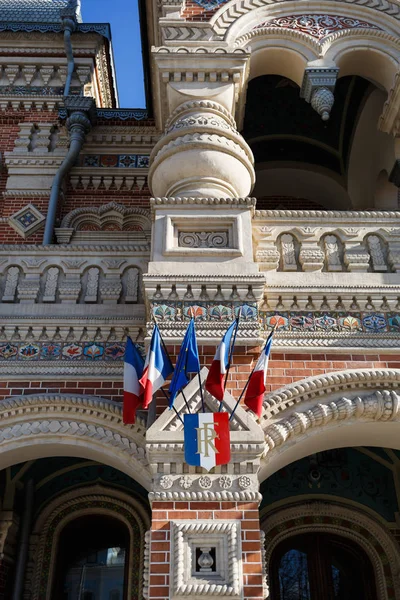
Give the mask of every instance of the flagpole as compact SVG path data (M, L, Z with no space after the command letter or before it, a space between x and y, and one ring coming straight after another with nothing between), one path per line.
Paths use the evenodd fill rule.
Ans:
M205 409L204 398L201 380L200 373L200 366L199 364L198 374L198 378L199 386L201 397L202 408L202 412L205 413ZM193 313L193 308L194 307L190 306L190 315L194 322L194 327L195 325L195 319ZM196 338L196 344L197 342L197 336Z
M240 318L243 306L244 305L241 305L238 316L236 319L236 326L230 350L227 369L224 382L224 391L225 391L230 370L233 353L237 334L239 326ZM223 403L223 399L221 399L219 407L218 412L221 412Z
M230 416L229 421L231 421L238 406L247 388L252 375L253 375L255 369L257 365L257 362L256 362L250 374L242 391L239 397ZM277 322L269 335L267 339L263 349L264 349L267 343L269 338L273 335L277 327Z
M174 405L172 407L182 424L184 425L184 422L182 418L179 414L177 410ZM168 402L169 405L169 400L168 396L166 392L163 388L160 388Z
M166 346L160 331L160 338L163 348L169 359L172 365L172 363L171 358L168 350ZM183 397L187 408L189 413L191 413L190 407L183 391L182 389L179 393L181 393ZM176 412L177 412L175 408L176 407L173 407L175 411ZM168 403L169 403L169 399L167 398L168 399ZM156 323L155 318L154 321Z

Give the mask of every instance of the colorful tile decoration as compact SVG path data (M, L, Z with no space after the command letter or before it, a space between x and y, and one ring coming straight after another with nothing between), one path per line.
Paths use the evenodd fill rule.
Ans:
M82 167L109 168L149 168L149 155L125 154L118 155L108 154L88 154L86 155L81 155L79 159L78 166Z
M326 334L337 333L373 335L390 334L400 334L400 313L322 312L270 312L258 311L255 303L244 304L224 302L216 303L162 301L154 304L152 308L154 317L159 323L178 322L188 322L193 314L196 321L204 321L229 324L242 309L241 321L256 322L267 331L277 326L277 330L282 332ZM30 361L66 361L70 362L87 361L123 361L125 349L125 342L45 342L32 343L22 342L0 342L0 363L7 360ZM144 344L138 344L139 351L144 355Z
M77 343L63 342L41 342L35 343L18 342L14 343L0 343L0 362L7 360L40 361L69 361L73 362L80 361L97 361L101 360L112 361L123 361L125 350L125 342L100 343L94 342ZM144 344L137 344L139 351L144 355Z
M271 329L277 325L277 330L288 331L293 331L336 332L378 334L387 332L398 333L400 330L400 315L396 313L370 313L320 312L260 312L260 316L261 322L266 329Z
M258 321L258 311L256 303L243 304L239 302L212 302L206 301L202 302L188 301L161 301L159 302L152 302L153 315L158 322L177 321L186 321L193 317L198 321L215 321L228 322L233 320L238 314L239 310L242 310L241 319L247 321Z
M28 209L27 211L19 215L16 219L24 228L26 228L35 223L38 221L38 217L32 211Z

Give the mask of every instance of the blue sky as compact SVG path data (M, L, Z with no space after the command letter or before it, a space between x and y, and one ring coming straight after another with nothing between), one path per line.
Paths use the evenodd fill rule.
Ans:
M142 60L138 9L137 0L82 0L82 15L84 22L98 23L103 22L111 23L112 40L117 77L120 104L120 108L141 108L145 107Z

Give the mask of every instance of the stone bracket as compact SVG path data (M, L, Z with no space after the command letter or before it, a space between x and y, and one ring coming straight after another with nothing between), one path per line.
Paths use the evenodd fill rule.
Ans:
M300 93L300 97L311 103L312 107L320 114L323 120L328 120L334 101L333 93L339 71L339 68L306 68L304 75Z

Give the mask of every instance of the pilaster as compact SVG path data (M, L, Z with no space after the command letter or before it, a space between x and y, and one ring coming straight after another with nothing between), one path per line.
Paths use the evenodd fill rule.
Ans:
M225 597L242 599L264 596L264 582L258 505L261 499L257 474L264 445L263 432L250 415L239 407L231 423L231 460L229 464L213 468L210 472L185 464L183 454L183 428L175 413L166 410L146 433L147 453L153 474L153 487L149 496L152 503L152 527L148 537L147 552L150 562L146 598L176 599L190 597L195 599ZM191 412L201 411L201 398L197 378L184 389ZM217 401L203 390L208 411L218 410ZM232 412L235 402L231 395L225 394L223 410ZM184 412L185 403L181 395L176 400L175 406L180 413ZM202 369L201 379L204 384L208 369Z

